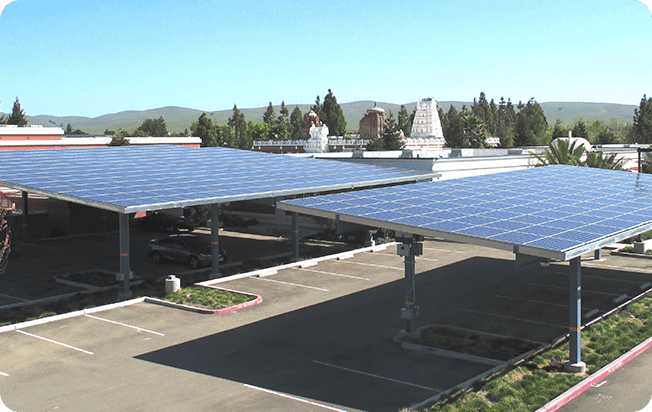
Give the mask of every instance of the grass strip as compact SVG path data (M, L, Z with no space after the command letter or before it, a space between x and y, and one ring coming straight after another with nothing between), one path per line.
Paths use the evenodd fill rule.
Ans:
M597 371L633 348L652 335L652 297L647 297L631 304L607 318L584 329L582 333L582 359L587 365L587 374L582 375L565 372L562 365L568 360L569 347L567 342L554 347L549 346L518 365L512 367L478 382L468 391L461 390L428 406L418 409L423 412L485 412L500 411L533 412L584 379L589 374Z
M182 288L178 291L172 294L167 295L164 300L176 303L214 310L230 307L249 301L254 300L255 296L234 292L219 289L209 288L198 286L193 286Z

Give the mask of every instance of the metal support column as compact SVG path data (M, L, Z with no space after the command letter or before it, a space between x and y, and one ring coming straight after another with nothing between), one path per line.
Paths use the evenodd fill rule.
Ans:
M28 230L29 226L28 223L29 209L28 192L22 191L22 217L23 215L22 224L22 239L23 243L27 244L29 240Z
M417 337L416 324L416 319L419 315L419 308L416 304L416 266L415 257L423 254L423 244L420 243L421 237L416 236L402 236L403 243L397 246L397 254L404 257L405 277L405 308L401 308L401 318L406 320L406 327L405 332L408 336Z
M602 250L601 248L594 250L594 259L597 260L601 260L602 258Z
M570 261L569 276L569 331L570 335L569 342L570 349L569 358L569 362L564 366L568 371L584 373L586 369L586 364L581 361L581 257L576 257Z
M221 277L219 259L220 254L219 237L219 211L218 204L211 204L211 251L212 267L210 277L211 279L215 279Z
M294 212L292 214L292 230L293 252L293 261L297 262L300 258L299 241L299 232L298 213Z
M119 245L120 253L120 271L117 275L120 285L118 293L118 298L121 300L125 300L131 298L132 293L130 289L130 283L131 275L129 250L130 252L129 237L129 214L119 214L119 229L120 247Z

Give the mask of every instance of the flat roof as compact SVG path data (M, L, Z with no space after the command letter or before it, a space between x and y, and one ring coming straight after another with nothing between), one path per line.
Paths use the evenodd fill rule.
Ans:
M489 175L359 191L355 192L284 201L277 205L278 209L331 218L358 224L502 249L554 260L565 261L607 245L652 229L652 175L591 168L556 165Z
M168 145L140 147L133 146L13 151L0 152L0 185L11 188L108 210L125 213L274 197L368 187L381 185L422 181L437 175L432 173L428 174L316 159L303 159L281 155L225 148L205 148L199 149Z

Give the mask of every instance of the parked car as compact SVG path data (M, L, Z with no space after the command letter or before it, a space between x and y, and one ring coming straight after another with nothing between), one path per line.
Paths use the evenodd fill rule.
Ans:
M211 245L197 236L192 234L175 234L164 238L158 239L153 239L148 242L146 249L147 255L151 257L155 263L160 263L167 259L187 263L193 268L197 268L207 266L211 266L212 262ZM227 253L222 249L220 249L219 263L225 263L227 260Z
M179 229L185 229L192 232L196 227L200 225L201 219L200 213L193 207L188 208L164 210L151 212L148 212L146 216L141 219L141 229L148 231L163 231L171 233L175 233Z

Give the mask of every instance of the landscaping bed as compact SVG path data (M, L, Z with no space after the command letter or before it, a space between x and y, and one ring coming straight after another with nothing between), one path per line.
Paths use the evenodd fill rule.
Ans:
M587 365L587 374L573 374L564 371L563 365L568 359L569 347L567 342L545 348L522 362L485 379L475 382L469 390L459 390L432 404L419 409L420 411L463 412L492 411L535 411L585 378L616 359L652 335L652 297L647 297L631 304L608 317L584 329L582 333L582 359Z
M217 310L232 307L256 299L257 296L220 289L197 286L190 286L192 287L183 288L176 292L166 296L163 300L178 304L196 307L209 310Z
M519 339L495 336L491 335L478 333L441 325L433 325L418 329L421 335L418 339L406 337L404 341L424 346L473 355L491 359L507 361L535 349L541 345L537 343L524 341Z
M82 271L60 276L58 278L96 287L101 287L114 286L118 284L115 272L100 270L95 270L91 271Z

